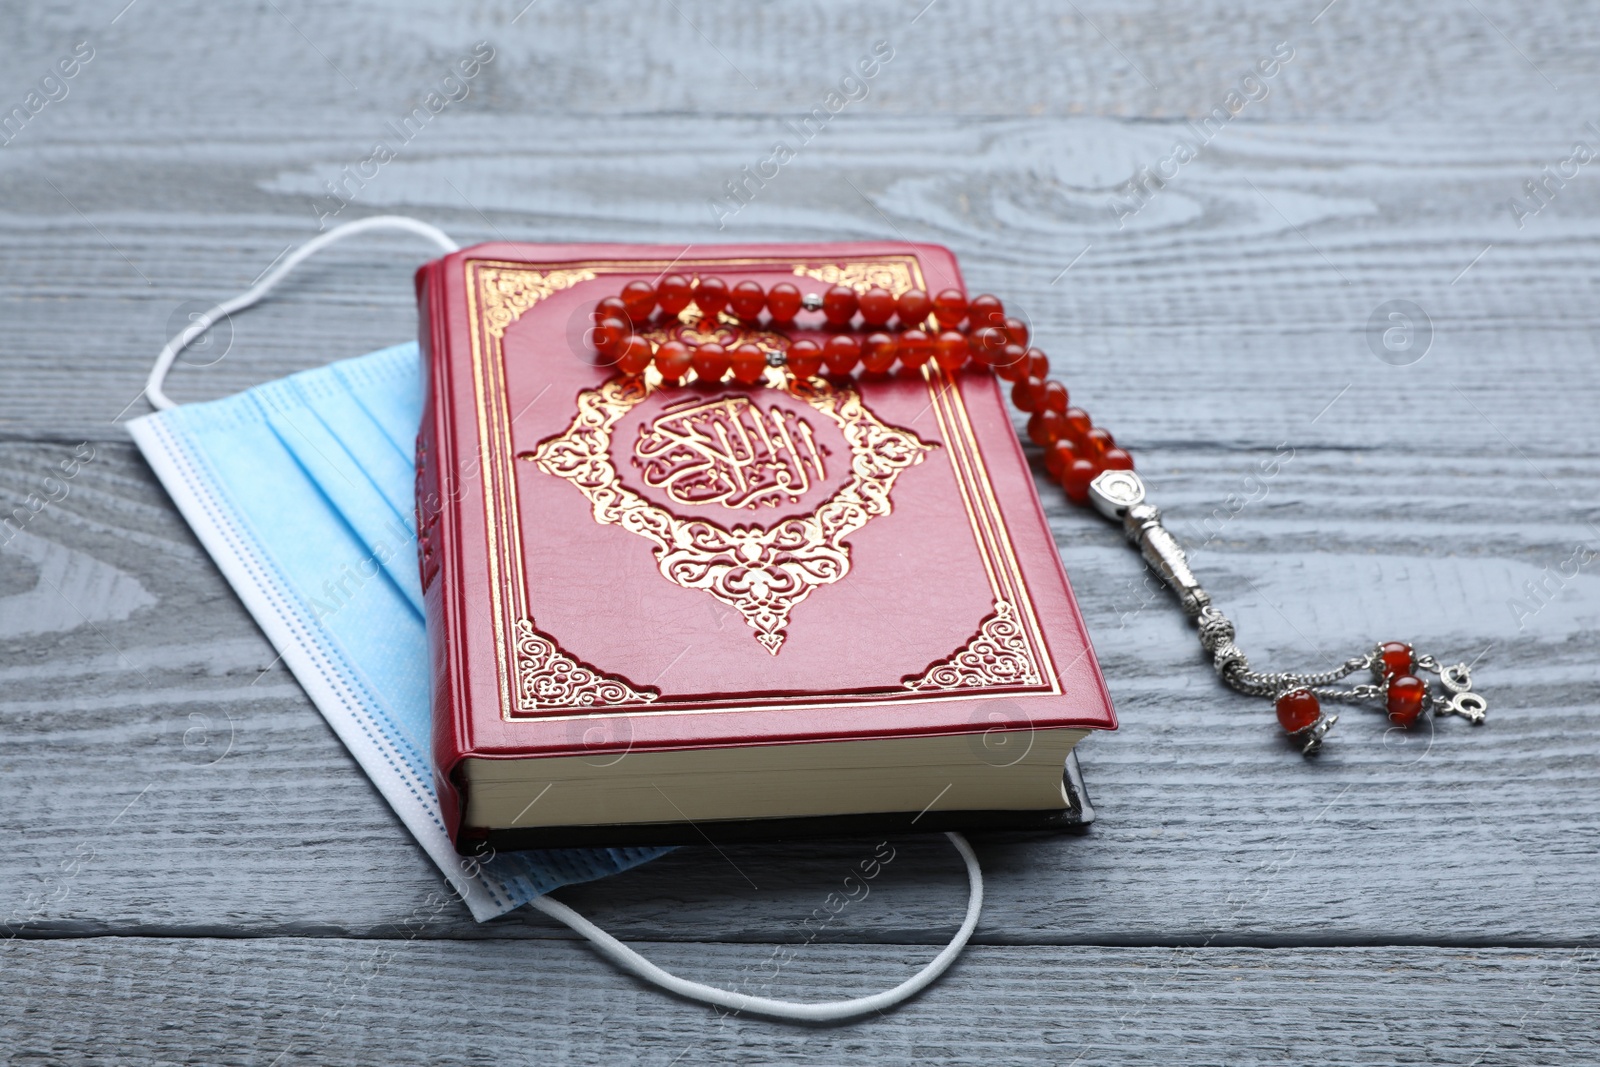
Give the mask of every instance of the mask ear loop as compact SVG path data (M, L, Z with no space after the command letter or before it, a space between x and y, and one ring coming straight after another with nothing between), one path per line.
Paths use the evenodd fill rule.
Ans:
M969 881L969 902L963 923L949 944L923 969L896 987L873 995L841 1001L806 1003L751 996L684 979L663 970L564 904L543 895L530 900L530 906L559 921L590 941L602 954L624 970L675 994L739 1012L797 1021L820 1022L844 1020L891 1007L920 992L944 973L966 946L979 921L983 900L983 878L974 851L961 833L946 833L964 861ZM205 312L165 344L150 372L143 392L158 411L178 407L163 391L164 382L178 354L221 318L258 303L303 261L346 237L370 231L399 230L426 237L447 254L460 247L437 227L405 216L377 216L340 225L303 244L248 291Z
M197 317L182 331L169 340L158 356L147 378L144 393L153 407L159 410L170 410L178 405L163 392L164 382L178 354L219 320L235 312L255 305L305 260L340 240L365 232L386 230L411 232L430 240L446 253L457 251L459 246L441 230L417 219L401 216L376 216L339 225L302 245L245 293L214 307Z
M970 894L965 920L953 939L926 967L900 985L877 994L847 1000L812 1003L787 1001L747 995L680 978L657 966L568 907L545 896L534 898L529 905L566 925L593 943L600 953L626 971L679 995L736 1011L795 1021L824 1022L848 1019L893 1006L921 991L939 977L963 950L978 923L983 901L983 883L977 857L962 834L950 832L946 834L965 862Z

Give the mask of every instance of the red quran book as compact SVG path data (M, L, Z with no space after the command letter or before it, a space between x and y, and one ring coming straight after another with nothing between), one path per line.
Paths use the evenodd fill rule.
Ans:
M933 292L963 285L953 255L939 246L876 242L763 246L479 245L428 264L417 273L426 402L418 443L418 542L431 652L435 770L446 823L459 849L647 843L863 830L1055 826L1071 806L1062 763L1088 729L1114 729L1115 717L997 381L986 371L898 370L886 376L799 379L777 365L759 383L663 383L655 370L631 377L603 364L591 346L592 309L630 281L668 274L790 284L819 295L833 285ZM755 343L772 353L803 337L826 339L822 315L804 311L790 327L704 315L692 304L679 315L638 326L646 338Z

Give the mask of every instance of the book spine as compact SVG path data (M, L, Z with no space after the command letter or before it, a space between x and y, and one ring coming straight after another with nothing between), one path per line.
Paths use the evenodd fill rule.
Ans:
M460 736L461 712L456 696L459 680L450 632L455 619L447 594L455 585L450 562L454 545L450 470L454 469L448 420L450 408L444 364L448 341L441 333L445 325L442 261L434 261L417 272L418 334L424 403L416 444L416 516L419 576L423 593L429 650L434 782L446 828L455 842L464 805L452 773L466 739Z

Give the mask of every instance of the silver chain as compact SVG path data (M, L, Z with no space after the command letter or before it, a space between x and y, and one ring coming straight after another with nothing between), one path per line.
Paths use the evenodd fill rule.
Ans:
M1247 654L1234 642L1235 624L1210 602L1210 598L1191 571L1180 543L1162 524L1159 509L1146 503L1143 480L1130 470L1103 471L1090 485L1090 501L1104 516L1120 522L1129 541L1138 547L1146 561L1175 593L1186 614L1195 622L1200 643L1221 679L1232 688L1247 695L1274 699L1298 689L1310 690L1321 702L1362 703L1387 699L1389 688L1381 645L1328 671L1263 673L1251 670ZM1488 702L1472 690L1470 667L1463 663L1443 667L1435 657L1426 654L1414 657L1415 667L1438 675L1442 693L1433 693L1428 703L1435 715L1460 714L1476 725L1483 722ZM1307 754L1316 750L1338 716L1321 715L1317 722L1294 734ZM1375 680L1341 688L1333 684L1357 673L1369 672Z

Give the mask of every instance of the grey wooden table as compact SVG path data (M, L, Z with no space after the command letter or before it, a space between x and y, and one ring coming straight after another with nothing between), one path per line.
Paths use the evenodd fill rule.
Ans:
M0 563L0 1063L340 1063L1593 1063L1600 1054L1600 643L1597 274L1600 270L1599 20L1589 4L1339 2L816 3L491 1L451 13L387 4L96 2L8 6L0 50L0 491L11 523ZM189 313L239 291L335 208L328 182L346 190L338 221L391 210L429 218L460 239L711 241L901 237L949 244L973 285L1023 307L1080 401L1132 448L1200 572L1260 661L1310 668L1395 637L1471 660L1493 704L1489 724L1388 734L1379 715L1350 711L1317 761L1286 751L1267 708L1220 688L1181 620L1108 525L1044 497L1124 724L1081 750L1100 820L1087 837L978 839L989 901L972 948L936 988L888 1016L822 1029L722 1016L624 978L544 917L521 912L479 927L461 909L413 922L440 879L282 666L124 436L150 358ZM710 849L688 848L629 874L558 895L668 967L703 980L814 1000L882 989L918 967L953 930L965 900L960 863L943 840L906 838L875 891L776 975L767 963L849 866L859 843L737 848L738 874ZM169 387L180 400L206 398L411 336L414 241L376 238L340 247L189 357ZM795 154L735 212L725 192L781 141ZM494 50L462 100L446 74L482 40ZM894 52L869 81L843 82L880 39ZM1411 301L1410 326L1381 343L1390 301ZM1265 480L1259 463L1284 449L1293 456Z

